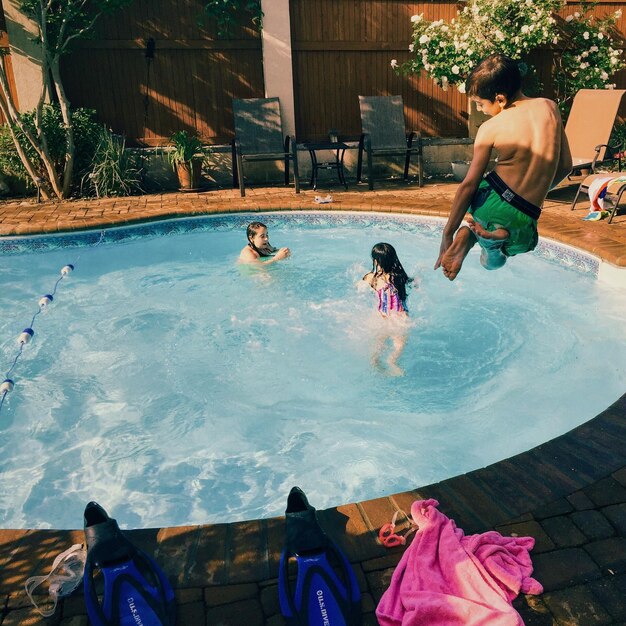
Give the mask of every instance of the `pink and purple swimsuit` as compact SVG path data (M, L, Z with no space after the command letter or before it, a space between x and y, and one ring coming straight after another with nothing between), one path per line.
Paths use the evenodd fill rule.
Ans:
M395 287L391 283L387 283L384 287L376 290L378 295L378 310L383 316L387 316L391 312L408 312L405 301L401 300Z

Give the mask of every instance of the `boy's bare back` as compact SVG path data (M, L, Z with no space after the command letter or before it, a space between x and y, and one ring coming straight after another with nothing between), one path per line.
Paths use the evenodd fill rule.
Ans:
M476 141L490 145L497 151L498 157L496 172L509 187L532 204L540 207L549 190L554 183L555 175L563 169L562 165L563 154L569 153L561 119L557 106L553 101L543 98L531 98L522 96L499 114L492 117L480 127Z

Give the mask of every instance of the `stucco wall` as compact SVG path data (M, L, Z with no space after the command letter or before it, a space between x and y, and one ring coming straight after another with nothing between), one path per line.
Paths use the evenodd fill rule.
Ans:
M42 81L41 68L41 60L38 46L32 41L37 35L37 26L25 17L18 9L19 0L2 0L7 28L19 107L20 111L28 111L35 108L40 97Z

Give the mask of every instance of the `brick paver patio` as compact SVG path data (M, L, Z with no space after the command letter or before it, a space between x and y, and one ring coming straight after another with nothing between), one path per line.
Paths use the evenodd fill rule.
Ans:
M320 512L320 522L353 561L363 593L364 625L375 624L374 609L404 548L386 550L377 542L377 532L398 507L408 512L413 499L437 498L441 509L469 534L495 528L504 534L531 535L537 540L533 555L536 576L546 589L541 597L520 597L514 602L528 626L626 625L626 395L592 420L550 442L497 464L435 484L376 500L349 504ZM157 557L176 588L180 626L211 625L277 626L284 623L279 613L277 593L277 565L284 538L283 518L236 523L130 531L133 541ZM320 207L312 201L316 193L307 190L298 196L284 188L252 188L244 200L231 189L195 194L172 193L131 198L37 204L27 201L0 202L0 236L90 228L166 217L219 212L312 209L383 211L445 216L456 185L440 182L424 186L387 184L370 193L360 186L345 192L333 188L334 203ZM40 624L86 626L88 622L81 591L62 601L53 617L43 620L30 605L22 587L27 577L48 572L54 556L70 545L83 540L83 531L43 530L0 530L0 625L5 626ZM583 222L585 204L576 212L569 211L572 190L560 191L546 203L540 222L540 234L584 249L615 266L626 267L626 215L618 215L613 222Z

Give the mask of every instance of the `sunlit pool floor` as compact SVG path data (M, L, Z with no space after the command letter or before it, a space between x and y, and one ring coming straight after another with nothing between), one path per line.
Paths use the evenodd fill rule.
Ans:
M387 550L377 542L377 531L398 508L408 511L414 499L434 498L440 501L440 509L469 534L495 528L504 534L531 535L537 540L532 555L536 577L546 588L542 597L520 596L514 604L528 626L626 624L626 395L594 419L557 439L517 456L476 471L412 491L320 511L320 521L330 536L345 550L355 567L363 594L364 625L376 624L374 609L404 549ZM134 542L156 556L176 588L179 626L210 624L276 626L285 623L279 613L277 590L277 567L284 536L284 518L236 523L129 531ZM36 205L30 202L0 202L0 234L22 234L66 230L192 213L250 210L320 208L313 202L314 192L307 191L299 196L283 188L256 188L242 201L233 190L211 191L201 195L169 194L126 199ZM61 602L53 618L42 619L30 605L22 584L29 576L48 573L53 557L71 544L84 540L82 531L48 530L0 530L0 563L1 625L60 624L64 626L88 626L81 591ZM541 234L585 249L616 266L626 266L626 216L618 214L613 223L580 221L586 205L574 212L569 211L570 190L547 202L540 223ZM361 186L344 193L333 188L334 208L444 215L457 186L441 182L421 188L394 184L381 185L378 191L366 192Z

